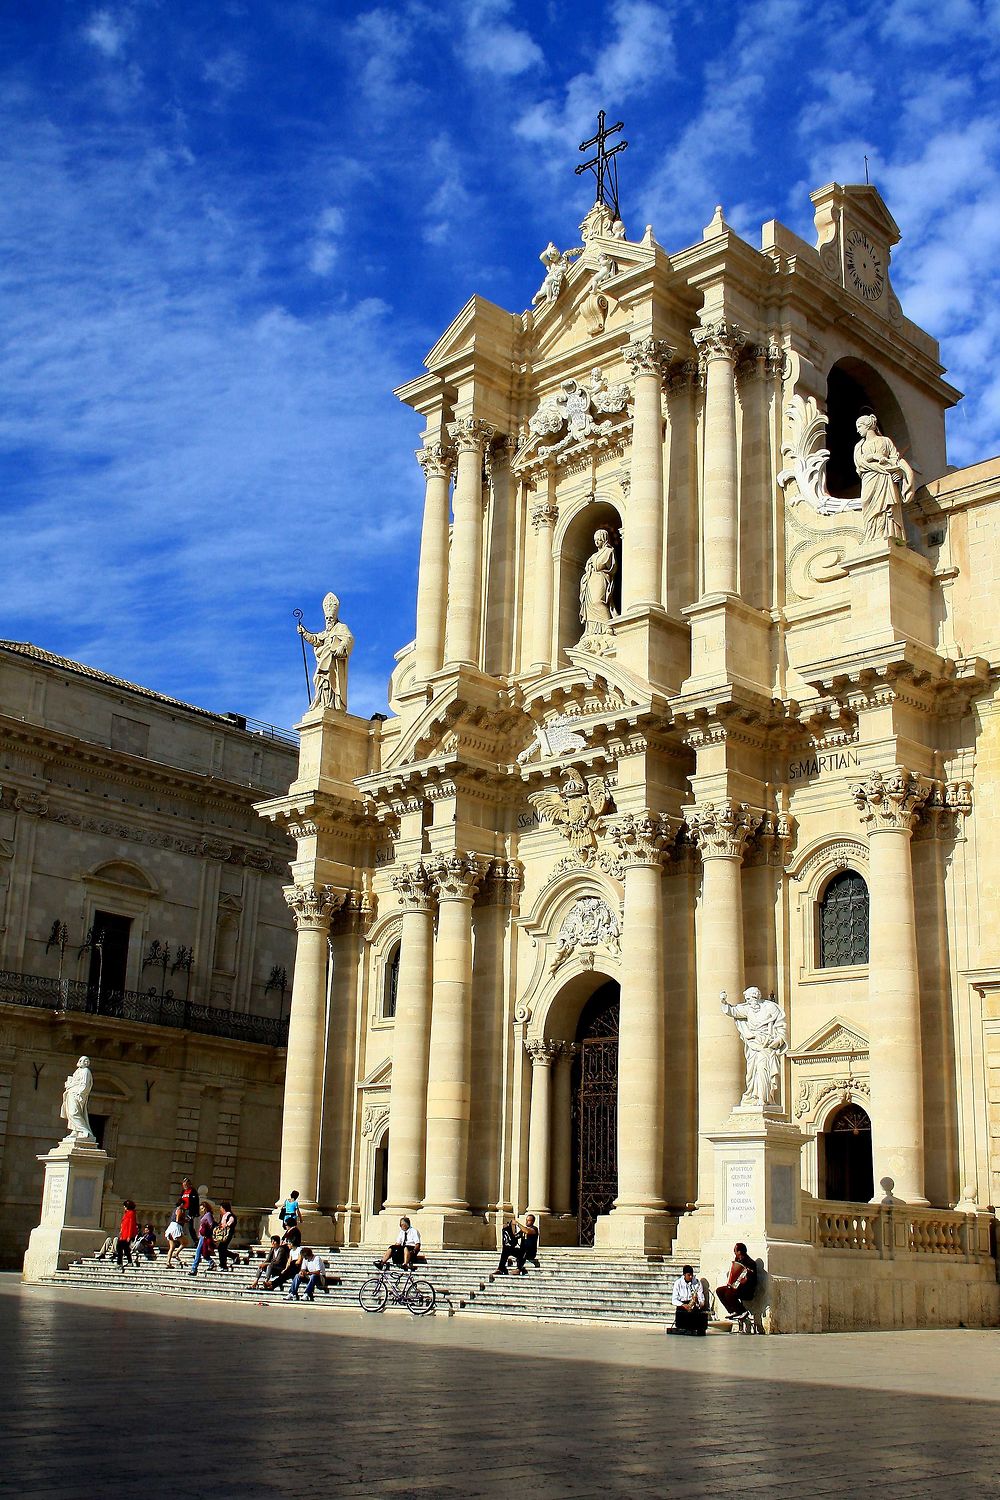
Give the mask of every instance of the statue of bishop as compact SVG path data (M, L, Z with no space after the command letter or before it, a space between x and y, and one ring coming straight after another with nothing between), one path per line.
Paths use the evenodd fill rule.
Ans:
M347 626L339 620L339 598L330 591L323 600L324 630L310 633L300 622L297 627L299 634L314 648L316 663L313 679L314 693L309 709L328 708L347 711L347 678L348 660L355 643L353 635Z

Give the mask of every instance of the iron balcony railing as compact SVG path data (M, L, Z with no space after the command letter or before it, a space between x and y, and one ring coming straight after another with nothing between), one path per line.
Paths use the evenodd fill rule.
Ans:
M56 979L0 970L0 1003L22 1005L55 1012L88 1014L161 1026L270 1046L283 1046L287 1044L288 1019L249 1014L197 1004L155 991L101 990L82 981Z

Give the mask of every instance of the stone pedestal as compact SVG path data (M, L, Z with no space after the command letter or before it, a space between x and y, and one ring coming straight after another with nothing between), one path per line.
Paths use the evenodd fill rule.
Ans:
M935 650L933 607L934 568L928 559L896 541L865 542L851 558L844 559L843 567L849 581L851 607L849 628L845 643L847 649L868 648L902 642L914 642Z
M67 1138L47 1154L37 1158L45 1167L45 1175L40 1223L31 1233L24 1259L22 1276L25 1281L39 1281L98 1249L106 1237L101 1221L105 1173L112 1160L99 1146Z
M713 1288L726 1280L736 1241L745 1243L752 1258L763 1263L768 1277L813 1278L816 1273L814 1246L804 1238L800 1156L806 1137L797 1127L784 1120L778 1111L739 1106L721 1129L705 1133L713 1149L715 1165L714 1224L711 1235L701 1246L699 1269ZM762 1279L756 1309L768 1325L767 1277Z
M678 1222L675 1216L666 1212L632 1212L615 1209L611 1214L599 1216L595 1226L595 1247L599 1250L626 1251L647 1255L669 1252L673 1244Z

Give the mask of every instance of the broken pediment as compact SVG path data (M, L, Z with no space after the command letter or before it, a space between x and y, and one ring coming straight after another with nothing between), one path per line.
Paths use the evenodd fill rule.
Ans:
M800 1062L823 1062L868 1056L869 1046L868 1040L859 1029L839 1017L834 1017L810 1037L798 1048L788 1053L791 1058Z

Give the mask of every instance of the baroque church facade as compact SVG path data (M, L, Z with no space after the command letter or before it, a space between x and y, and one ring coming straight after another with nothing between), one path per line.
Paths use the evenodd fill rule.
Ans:
M647 230L635 241L601 200L584 219L577 248L542 252L545 277L529 311L514 314L473 296L398 395L424 423L417 459L426 478L415 640L397 655L386 722L361 720L322 691L302 721L299 769L289 793L259 807L297 840L287 897L298 929L282 1136L281 1193L298 1187L313 1237L329 1243L385 1242L400 1213L412 1215L427 1246L492 1246L509 1212L536 1212L545 1242L646 1256L682 1251L713 1275L738 1235L769 1269L773 1328L998 1319L993 1211L1000 1189L1000 846L990 835L1000 794L1000 617L993 606L1000 558L1000 462L948 469L943 418L960 394L944 380L936 341L906 318L888 277L898 230L875 187L831 184L814 193L815 244L770 221L754 248L715 214L699 242L672 254ZM862 1312L848 1305L863 1262L881 1290Z

